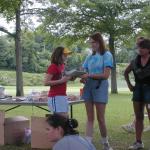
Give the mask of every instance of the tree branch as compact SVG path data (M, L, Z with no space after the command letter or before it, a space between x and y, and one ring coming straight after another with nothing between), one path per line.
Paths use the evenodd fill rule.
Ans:
M15 33L11 33L6 29L4 27L0 26L0 31L5 33L9 35L14 38L15 38L16 33L15 35Z

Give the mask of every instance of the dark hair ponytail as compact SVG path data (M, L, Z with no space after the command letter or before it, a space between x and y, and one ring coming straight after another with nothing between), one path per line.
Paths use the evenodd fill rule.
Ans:
M64 131L64 135L70 135L79 134L77 130L73 129L78 127L78 123L76 119L70 119L66 118L63 116L56 114L51 114L53 115L49 115L47 119L48 124L53 127L55 128L59 127L63 127L62 128Z
M67 119L66 123L64 124L66 124L66 128L64 130L65 134L64 132L65 135L70 134L77 134L79 133L75 130L73 129L78 127L78 123L76 119Z

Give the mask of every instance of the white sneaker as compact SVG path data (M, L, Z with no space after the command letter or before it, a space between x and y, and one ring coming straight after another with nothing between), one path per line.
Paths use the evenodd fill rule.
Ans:
M130 133L135 133L135 128L133 124L131 123L129 124L124 125L120 126L123 127L121 128Z
M143 143L135 142L131 147L130 145L128 149L131 150L136 150L143 149L144 148L144 144Z
M93 137L87 136L85 138L88 142L92 143L92 141Z
M109 143L104 143L103 146L103 150L113 150Z

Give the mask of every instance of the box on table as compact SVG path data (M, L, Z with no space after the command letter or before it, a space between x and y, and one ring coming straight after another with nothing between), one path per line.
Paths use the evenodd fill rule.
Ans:
M31 119L31 134L32 132L31 137L31 148L34 149L48 149L52 148L52 147L54 143L53 143L48 140L47 133L46 129L48 125L46 122L46 117L40 117L32 116Z
M11 144L18 144L23 141L25 128L29 128L30 125L29 120L29 119L23 116L19 116L7 118L5 118L5 113L4 111L0 111L0 145Z

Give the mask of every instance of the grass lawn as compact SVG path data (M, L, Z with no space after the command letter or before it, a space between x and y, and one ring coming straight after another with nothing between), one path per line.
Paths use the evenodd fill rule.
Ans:
M110 142L114 150L127 150L128 146L132 143L134 142L134 134L128 133L121 129L121 125L125 124L130 122L133 118L132 113L133 115L132 102L130 101L131 97L131 94L127 92L122 92L118 94L110 94L109 103L107 106L106 113L106 119L108 131L109 139L110 137ZM6 116L24 115L30 118L31 115L35 115L44 116L46 112L43 110L34 107L28 106L29 107L23 106L25 107L20 107L16 109L10 111L6 113ZM79 121L79 125L78 129L81 135L84 135L86 119L86 115L85 111L84 104L78 104L80 105L75 105L73 111L74 118L75 118ZM100 137L99 130L97 122L95 122L94 133L94 143L96 146L97 150L101 150ZM12 146L2 146L1 145L0 150L31 150L30 145L25 145L20 147ZM150 131L143 134L143 141L145 145L145 150L148 150L150 147ZM68 89L68 93L73 93L78 94L79 92L80 86L74 86L73 88L71 85ZM47 90L47 88L43 87L25 87L25 94L26 94L32 89L43 90ZM7 91L13 94L14 94L15 90L14 87L6 87ZM149 119L145 118L145 124L148 125L148 120ZM6 109L6 106L0 106L0 109Z

